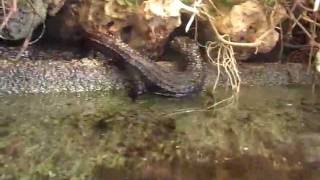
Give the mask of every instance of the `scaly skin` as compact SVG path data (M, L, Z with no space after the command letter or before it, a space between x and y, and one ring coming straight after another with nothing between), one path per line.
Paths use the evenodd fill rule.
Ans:
M132 67L136 69L148 80L154 85L161 89L164 93L159 93L162 95L179 97L187 95L201 90L204 83L205 73L205 66L201 57L197 44L192 40L186 37L177 37L171 42L171 46L176 50L183 54L188 64L185 71L169 71L158 64L151 60L146 56L139 53L117 38L101 33L93 32L89 32L88 36L90 47L101 52L106 55L114 54L120 59L131 65Z

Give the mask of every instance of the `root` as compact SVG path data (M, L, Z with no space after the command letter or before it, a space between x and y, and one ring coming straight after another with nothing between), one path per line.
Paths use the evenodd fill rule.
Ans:
M207 42L206 51L208 59L209 57L209 62L217 67L217 74L216 79L210 93L213 98L217 89L221 76L223 72L227 75L229 84L233 93L229 97L216 102L215 101L210 105L205 108L208 110L213 110L218 108L216 107L225 107L234 103L238 99L238 95L240 91L241 80L238 69L237 64L236 57L235 59L234 53L233 46L246 47L253 47L257 48L263 42L259 39L262 39L270 33L268 31L255 42L253 43L246 43L232 42L228 36L229 35L221 35L218 31L214 23L214 17L208 13L210 11L203 6L200 11L209 21L214 33L216 40L215 42ZM209 1L212 7L217 10L217 7L215 6L213 1Z

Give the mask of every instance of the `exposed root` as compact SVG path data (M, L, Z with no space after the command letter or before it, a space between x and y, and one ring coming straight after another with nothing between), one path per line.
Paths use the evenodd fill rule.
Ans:
M310 73L314 66L316 69L316 65L313 62L314 55L316 54L315 49L319 49L320 48L320 44L316 41L317 37L318 27L319 29L320 25L317 21L318 16L318 12L315 12L315 10L319 5L319 1L318 1L314 3L314 7L309 7L305 5L303 1L299 0L296 0L293 5L291 9L287 9L290 18L293 22L292 26L290 28L288 33L286 34L292 34L292 31L297 25L303 33L307 36L308 40L308 44L304 45L301 46L306 47L310 48L309 49L308 64L308 73ZM298 8L300 8L304 11L298 15L298 17L295 16L294 11Z
M217 40L214 42L208 42L206 48L206 52L209 59L209 62L217 67L217 76L210 93L214 96L220 80L222 71L227 75L229 84L233 92L231 96L220 101L214 102L211 105L207 106L207 110L215 109L220 106L225 107L228 105L233 104L238 99L238 95L240 90L241 80L237 66L236 57L235 59L234 53L233 46L250 47L254 47L258 48L261 42L259 41L252 43L244 43L234 42L230 41L230 38L226 35L221 35L215 26L214 21L214 17L208 13L210 11L203 6L200 11L209 21ZM214 9L217 9L213 1L209 1L211 5ZM265 33L266 35L269 33Z
M228 82L231 88L233 93L230 97L217 102L215 102L207 107L207 110L215 109L222 104L229 103L233 103L237 99L240 88L241 80L237 66L237 63L235 58L234 55L233 47L231 45L225 44L221 42L209 42L207 47L206 48L207 55L209 58L209 62L217 67L217 76L213 86L210 93L214 95L218 86L220 79L222 71L226 74L228 78ZM217 54L216 58L212 58L212 54L217 52Z

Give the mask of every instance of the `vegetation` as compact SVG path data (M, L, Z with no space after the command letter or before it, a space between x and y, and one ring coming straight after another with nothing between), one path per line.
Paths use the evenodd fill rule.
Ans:
M281 34L279 38L281 47L278 58L285 58L284 51L291 52L302 47L304 47L305 51L309 51L309 60L308 59L309 70L314 67L318 68L319 60L317 58L313 61L315 53L319 48L319 41L317 35L319 32L319 11L315 9L316 11L312 10L317 6L311 1L303 1L297 0L293 1L275 0L260 0L259 3L263 6L266 18L266 25L261 24L261 27L256 26L256 32L262 29L264 30L260 34L256 33L254 37L248 41L248 38L244 37L240 41L232 34L224 33L223 35L219 30L219 25L224 25L219 22L219 17L228 15L236 5L248 3L249 1L234 1L223 0L217 1L209 0L203 2L201 6L198 7L199 11L198 16L208 20L209 23L213 30L214 37L214 41L208 41L206 45L207 52L210 62L218 67L218 77L220 77L220 69L224 69L224 71L228 76L231 87L234 91L233 96L208 107L211 108L225 101L234 100L234 99L239 91L241 80L238 72L236 60L237 59L237 50L242 49L255 49L256 54L270 36L272 31L276 29ZM212 90L214 93L220 78L217 78ZM249 16L243 21L248 21L248 24L253 25ZM279 7L282 8L285 13L284 15L279 14ZM292 57L289 59L295 59L303 63L300 56L299 59ZM244 11L249 14L250 8L245 8ZM293 50L288 48L293 46L297 48ZM250 32L248 30L245 34L250 36ZM299 44L299 39L303 42ZM303 57L302 59L307 59L308 57ZM278 16L282 16L281 18L277 19ZM251 2L257 2L259 1L250 1ZM262 27L267 25L267 28ZM223 28L229 28L224 26L223 26Z

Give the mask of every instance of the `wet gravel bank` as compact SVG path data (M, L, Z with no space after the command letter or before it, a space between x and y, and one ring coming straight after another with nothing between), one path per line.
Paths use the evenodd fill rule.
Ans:
M104 91L123 89L128 85L125 75L116 67L104 60L91 59L85 58L77 58L73 56L71 52L59 49L51 50L43 50L33 53L36 51L27 51L22 55L22 59L18 61L10 60L17 52L17 48L12 48L0 47L1 54L0 65L0 95L10 94L31 93L40 93L61 92L68 91L72 92L93 91L103 90ZM278 63L260 63L256 64L240 63L239 70L243 85L260 85L264 86L277 85L302 84L312 84L314 79L314 74L307 72L307 65L295 63L282 64ZM206 87L212 85L217 75L215 67L209 67L207 72ZM226 80L225 74L221 78L221 84L225 84Z

